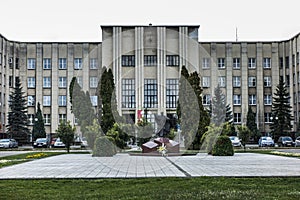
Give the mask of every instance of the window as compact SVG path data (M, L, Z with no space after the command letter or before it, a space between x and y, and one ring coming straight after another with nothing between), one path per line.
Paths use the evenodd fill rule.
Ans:
M263 67L266 68L271 68L271 58L263 58Z
M125 108L135 108L135 79L122 79L122 107Z
M264 105L272 105L272 96L270 95L264 95Z
M179 91L179 83L178 79L167 79L166 82L166 107L169 108L175 108L177 107L177 103Z
M59 77L59 88L66 88L67 86L67 77Z
M59 58L59 69L67 69L67 59L65 58Z
M79 70L82 69L82 58L75 58L74 61L74 68L75 70Z
M58 97L58 105L61 106L66 106L67 99L65 95L61 95L59 96Z
M283 57L280 57L279 60L279 67L282 68L283 68L283 62L284 64L283 59Z
M238 95L233 95L233 105L241 105L241 95L237 94Z
M44 114L44 124L46 125L50 125L51 123L51 115L49 114Z
M43 96L43 106L51 106L51 96Z
M98 59L96 58L91 58L90 61L90 69L98 69Z
M144 66L153 66L157 65L157 56L155 55L145 55L144 58Z
M264 119L265 123L272 123L271 117L271 113L264 113Z
M285 59L285 67L288 68L289 68L289 56L286 56Z
M135 65L135 56L133 55L123 55L122 58L122 66L127 67L134 67Z
M256 105L256 95L249 95L249 105Z
M43 80L43 87L46 88L51 88L51 77L44 77Z
M16 69L19 69L19 58L15 58L15 65Z
M43 61L43 69L51 69L51 59L49 58L44 58Z
M34 114L29 114L27 115L28 117L28 125L34 125L34 121L35 117Z
M241 113L234 113L233 115L234 123L239 123L237 124L241 123Z
M248 58L248 66L251 70L252 69L256 68L256 59L254 58Z
M225 67L225 58L218 58L218 68L224 69Z
M202 77L202 87L210 87L210 77L206 76Z
M241 77L239 76L233 76L233 87L241 87Z
M83 80L82 76L78 76L77 79L76 77L78 85L82 88L83 86Z
M97 88L98 80L98 78L96 77L90 77L90 88Z
M35 106L35 96L31 95L28 95L27 98L27 105L30 106Z
M202 61L202 67L203 69L207 69L210 68L210 58L203 58Z
M9 87L13 87L13 76L9 76Z
M59 119L59 123L65 123L67 119L67 118L66 114L59 114L58 119Z
M166 55L166 66L179 66L179 56L177 55Z
M240 58L233 58L233 69L240 69Z
M219 76L218 79L218 83L220 87L225 87L226 85L226 77L224 76Z
M27 80L27 87L30 88L35 88L35 77L28 77Z
M271 77L264 77L264 87L271 87Z
M91 99L92 106L97 106L98 104L98 96L90 96L90 101Z
M203 95L203 105L210 105L211 103L211 95L209 94L205 94L207 95Z
M248 86L251 87L256 87L256 77L249 77L248 80Z
M144 108L156 108L157 106L157 101L158 103L157 96L157 80L155 79L145 79L144 82L145 82L144 87Z
M36 62L35 58L28 58L27 63L27 68L30 69L35 69L36 67Z

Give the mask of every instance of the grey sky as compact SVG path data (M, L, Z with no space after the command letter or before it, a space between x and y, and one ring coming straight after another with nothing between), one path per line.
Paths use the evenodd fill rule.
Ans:
M153 0L149 1L135 0L90 0L80 1L58 0L1 0L0 5L1 9L0 16L0 33L10 40L27 41L79 41L97 42L101 41L101 33L100 25L147 25L151 23L154 25L200 25L199 36L199 41L235 41L235 29L238 28L238 39L241 41L257 41L283 40L288 39L300 32L300 1L296 0L275 1L269 0L184 0Z

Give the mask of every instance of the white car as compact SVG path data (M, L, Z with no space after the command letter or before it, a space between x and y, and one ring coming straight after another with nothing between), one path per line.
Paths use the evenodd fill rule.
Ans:
M18 146L18 142L14 139L1 139L0 142L0 148L17 148Z
M65 147L65 144L59 139L61 138L57 138L53 146L56 147Z
M229 137L231 141L233 146L236 147L241 147L241 143L240 139L236 136L229 136Z

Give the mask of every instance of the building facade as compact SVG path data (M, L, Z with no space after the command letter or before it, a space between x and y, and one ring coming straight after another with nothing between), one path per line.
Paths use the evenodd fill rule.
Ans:
M155 26L101 26L102 32L102 42L62 42L58 43L40 42L25 42L11 41L0 35L0 110L1 132L6 133L7 115L9 109L8 100L16 78L20 78L24 92L26 93L28 106L29 127L33 127L37 101L41 104L47 133L54 133L58 126L60 120L64 119L76 124L76 120L70 109L69 85L73 77L76 77L79 84L84 91L89 91L92 103L96 110L98 105L96 90L103 66L113 70L119 112L134 123L143 114L154 123L154 114L162 114L173 117L176 112L181 67L185 66L191 72L196 71L200 74L203 91L203 104L208 107L214 94L214 88L219 84L227 98L227 104L231 105L235 124L245 124L249 107L256 113L256 119L259 130L265 134L270 133L272 97L281 77L289 87L290 101L293 111L294 121L292 121L294 132L298 128L300 92L299 53L300 49L299 34L289 40L265 42L201 42L198 38L199 25Z

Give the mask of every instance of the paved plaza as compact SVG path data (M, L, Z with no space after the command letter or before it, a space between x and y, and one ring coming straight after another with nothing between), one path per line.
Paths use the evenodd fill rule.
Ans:
M128 154L118 154L112 157L93 157L89 154L67 154L56 156L46 158L2 168L0 170L0 179L39 178L125 178L148 177L188 177L211 176L241 177L280 176L300 176L300 159L270 155L247 153L237 153L231 157L216 157L205 154L198 154L194 156L160 157L162 156L131 156Z

